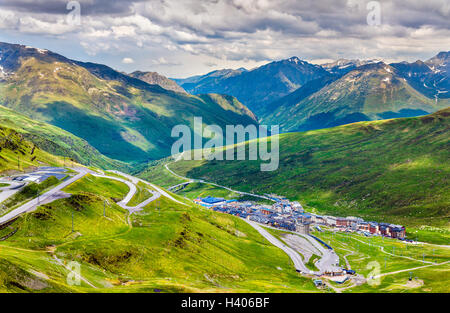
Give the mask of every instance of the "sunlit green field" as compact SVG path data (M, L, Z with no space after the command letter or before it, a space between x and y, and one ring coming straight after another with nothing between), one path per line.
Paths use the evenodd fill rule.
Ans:
M4 241L0 241L0 291L13 292L185 292L325 292L314 287L311 278L302 277L296 273L288 256L263 238L250 226L240 219L189 204L182 205L164 197L152 202L141 212L131 215L114 203L128 194L128 187L120 182L89 175L63 190L72 194L70 198L58 200L20 218L0 231L1 238L17 229L16 233ZM446 292L449 272L448 264L436 265L450 260L450 249L432 245L410 245L394 240L325 231L314 233L333 246L341 258L341 265L346 266L345 258L356 272L367 277L372 270L366 266L371 261L378 262L382 276L379 286L364 285L360 286L335 285L335 289L345 292ZM69 270L62 265L70 266L72 260L81 264L81 285L70 286L67 281ZM411 270L421 284L404 286ZM146 197L141 193L139 201Z
M31 167L35 167L44 164L55 166L63 166L63 158L58 157L41 150L32 143L24 139L22 135L9 128L0 127L0 137L1 141L0 146L0 174L7 171L12 172L21 172Z
M127 205L131 207L137 206L139 204L143 202L147 199L153 196L152 195L148 186L141 182L139 182L137 186L137 191L136 193Z
M71 164L70 158L76 160L80 163L91 164L96 166L109 168L113 167L117 168L126 169L127 165L118 161L110 159L102 154L82 139L62 129L44 122L39 122L17 112L0 105L0 124L4 127L8 127L21 134L28 140L39 146L43 150L55 155L62 155L66 156L66 166Z

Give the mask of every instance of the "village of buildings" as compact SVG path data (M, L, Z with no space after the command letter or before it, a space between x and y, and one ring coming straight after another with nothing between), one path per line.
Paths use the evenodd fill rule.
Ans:
M320 226L325 226L333 228L337 231L351 232L355 232L370 236L375 235L405 240L405 226L386 223L369 222L357 217L346 217L324 216L314 214L306 212L300 203L296 201L292 202L285 198L273 195L266 195L275 202L271 205L258 204L248 201L226 200L222 198L217 198L209 196L205 198L198 198L193 201L203 206L211 208L212 210L233 215L263 224L282 229L298 232L304 234L309 234L313 227L320 232L321 230Z

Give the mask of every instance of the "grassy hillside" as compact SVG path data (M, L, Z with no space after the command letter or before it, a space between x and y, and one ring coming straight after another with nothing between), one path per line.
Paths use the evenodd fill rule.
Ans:
M244 292L248 291L269 292L305 292L316 291L310 279L299 277L287 256L279 249L274 247L245 222L237 218L196 207L181 205L163 197L147 206L144 211L130 216L113 202L125 196L128 187L119 182L87 176L64 191L72 193L72 197L56 201L20 218L0 231L0 238L16 230L15 234L0 243L0 274L0 291L52 292L57 291L142 292L154 292L158 290L165 292ZM68 264L71 260L81 263L81 274L86 280L79 286L69 286L66 282L67 270L60 264ZM106 217L103 217L103 202L107 200ZM75 232L71 233L72 213L74 217Z
M172 158L164 158L164 159L153 161L148 163L146 168L139 172L134 173L143 179L153 182L158 185L166 188L180 184L185 182L188 180L183 179L172 174L167 171L164 166L165 164L170 162Z
M34 167L47 165L56 166L63 166L64 163L63 158L55 156L38 148L35 144L25 139L23 135L9 128L0 126L0 174L3 174L8 171L23 171L29 168Z
M192 125L194 116L202 116L204 123L221 125L232 124L253 124L257 123L252 113L243 105L231 97L216 95L198 97L166 90L156 85L152 85L118 72L104 65L72 61L51 52L21 46L0 43L0 64L7 73L6 79L0 82L0 104L22 113L34 119L45 122L61 128L85 140L103 154L113 159L129 162L160 158L169 155L171 146L175 139L171 137L172 127L179 124Z
M449 128L450 108L425 117L400 119L357 123L330 129L280 135L280 160L278 170L271 172L260 172L260 161L180 161L169 165L172 170L183 176L212 181L244 191L249 191L262 194L266 192L284 195L293 200L299 200L310 209L314 208L324 212L339 215L354 215L380 221L394 221L411 225L421 225L425 224L449 227L450 192L449 185L450 170L449 157Z
M62 129L46 123L30 119L24 115L7 108L0 106L0 125L5 127L10 128L23 135L24 138L33 143L41 149L54 155L66 156L68 158L73 159L80 163L94 166L102 168L115 168L126 169L127 165L119 161L111 159L103 155L86 141Z

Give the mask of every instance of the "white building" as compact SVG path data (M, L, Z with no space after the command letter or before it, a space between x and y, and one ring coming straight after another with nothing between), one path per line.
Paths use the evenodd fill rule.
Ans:
M336 226L336 217L332 216L324 216L325 222L327 225L332 226Z

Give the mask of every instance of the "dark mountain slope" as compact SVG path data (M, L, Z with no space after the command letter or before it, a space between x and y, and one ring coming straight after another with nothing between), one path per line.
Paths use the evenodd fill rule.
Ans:
M265 111L265 106L270 103L292 92L302 86L309 81L328 75L329 73L319 66L303 61L296 57L270 63L249 71L240 70L234 71L227 70L218 73L214 72L207 76L209 78L214 74L220 78L216 79L201 80L197 81L198 77L191 79L191 82L178 80L178 83L189 92L194 93L215 93L228 94L234 96L251 110L258 116Z
M364 65L353 70L345 75L321 88L320 84L311 90L320 89L316 92L311 94L306 92L305 97L293 98L292 101L284 101L265 116L261 117L264 124L280 124L283 131L307 130L331 127L355 122L398 117L405 117L423 115L434 112L448 106L449 102L445 99L436 101L425 96L409 85L407 81L398 73L396 69L382 62ZM302 94L303 90L297 91Z
M424 62L419 60L415 62L411 63L404 62L391 64L392 67L396 68L401 76L407 80L410 85L423 94L438 101L440 99L446 99L450 98L450 52L441 52L434 57Z

